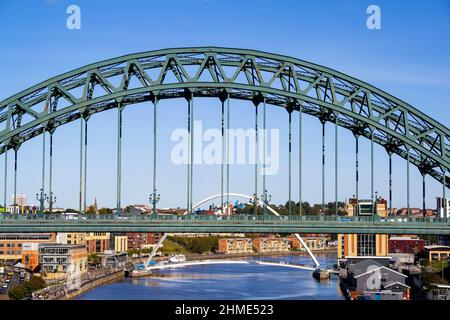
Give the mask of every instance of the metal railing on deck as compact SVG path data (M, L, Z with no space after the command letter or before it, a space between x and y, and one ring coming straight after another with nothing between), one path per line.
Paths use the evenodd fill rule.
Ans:
M113 214L78 214L74 215L56 214L14 214L4 213L0 215L0 223L40 223L53 222L75 223L80 224L85 223L105 222L110 221L115 223L120 222L125 224L130 223L148 221L154 223L174 222L174 223L186 221L202 223L233 224L247 223L247 224L268 222L284 224L282 223L317 222L347 224L362 223L366 224L370 223L377 224L395 225L402 224L420 225L435 224L450 224L450 219L445 218L427 217L408 217L390 216L386 217L374 216L354 216L350 217L346 216L301 215L282 215L278 216L248 215L219 216L211 215L177 215L159 214L156 219L150 215L140 214L119 215Z

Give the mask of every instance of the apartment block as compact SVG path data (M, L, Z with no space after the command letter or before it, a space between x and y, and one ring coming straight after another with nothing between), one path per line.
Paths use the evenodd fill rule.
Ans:
M0 235L0 260L22 260L22 255L23 245L27 243L38 243L55 242L56 237L56 233L5 233Z
M51 243L39 244L39 262L41 266L41 273L64 273L68 277L81 276L87 272L88 262L86 246L81 244L80 245Z
M248 238L223 238L218 240L218 249L219 253L226 254L238 254L253 253L253 246L252 239Z
M261 253L274 252L286 252L290 251L291 247L291 243L289 238L275 238L269 237L267 238L257 238L253 239L253 245L256 251Z

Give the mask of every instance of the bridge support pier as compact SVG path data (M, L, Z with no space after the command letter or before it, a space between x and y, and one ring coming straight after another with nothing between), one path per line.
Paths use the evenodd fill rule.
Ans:
M389 211L388 215L389 215L393 214L392 209L392 152L388 151L389 161L389 183L388 181L389 187Z
M83 188L82 181L83 177L82 176L82 171L83 151L83 118L84 117L80 116L80 149L79 168L79 212L81 215L82 211L82 186Z
M254 203L253 201L254 209L254 213L255 217L257 214L258 206L258 199L257 201L258 193L258 103L255 103L255 155L255 159L254 176L255 174L254 181L254 191L255 189L254 196Z
M263 202L263 216L264 220L268 215L267 208L267 202L268 196L266 188L266 148L267 138L266 117L266 99L267 98L263 97L263 164L262 162L263 170L263 184L262 188L263 192L262 196Z
M116 176L117 184L117 192L116 196L117 198L116 209L116 213L119 214L121 213L121 158L122 136L122 113L123 109L122 105L119 105L118 110L118 121L117 125L118 125L117 147L117 178Z
M325 123L326 122L322 121L322 214L325 215Z
M84 175L83 184L84 182L83 191L83 207L85 213L87 206L87 157L88 134L88 121L89 120L85 119L84 132Z
M336 114L335 119L335 214L337 217L338 213L338 119Z
M377 212L377 199L374 198L374 142L373 138L374 134L372 129L371 136L371 141L370 146L371 144L371 150L370 154L371 158L371 192L372 212L372 216L375 217L375 215Z
M302 104L300 102L299 109L299 214L301 217L302 213L302 112L303 112L302 108Z
M356 203L354 215L359 215L359 204L358 206L359 198L359 136L357 133L355 136L355 187L356 191L355 196Z
M193 183L192 185L193 171L193 142L194 144L193 133L194 130L193 125L194 121L193 120L193 95L191 92L187 98L188 102L188 121L187 125L188 129L188 153L187 176L187 210L190 215L192 212L192 189Z
M223 214L224 204L224 166L225 152L224 145L225 147L224 140L224 101L225 100L221 99L221 151L222 149L221 156L221 204L220 209L221 207L221 211Z
M5 146L6 150L3 152L5 153L4 170L4 197L3 202L5 213L7 210L7 178L8 174L7 170L8 166L8 151L6 147Z
M190 121L191 119L191 123L190 142L191 140L190 147L190 198L189 200L190 204L190 211L192 214L193 196L193 174L194 154L194 97L192 92L191 95L191 109L190 107L191 112L191 116Z
M53 196L52 186L53 164L53 132L50 132L49 145L49 195L48 199L49 205L49 214L53 213L53 206L55 198Z
M46 163L45 160L46 144L45 129L42 134L43 138L42 147L42 170L41 185L39 201L40 205L40 213L44 215L45 209L45 192L44 194L45 188L45 167Z
M18 157L18 151L16 147L14 150L14 183L13 208L13 213L16 214L17 212L17 175Z
M230 173L230 169L229 165L230 161L230 110L230 96L228 92L227 94L227 164L226 168L227 174L227 182L226 191L227 195L226 196L226 204L227 214L228 212L229 203L229 199Z
M426 187L425 174L422 174L422 199L423 217L427 216L426 215Z
M288 130L288 168L288 213L290 217L292 214L291 193L291 176L292 168L291 170L292 156L292 110L288 108L288 123L289 121Z
M443 179L442 177L443 181L442 183L443 187L443 199L446 199L446 177L447 171L445 170L443 170Z
M410 167L410 156L409 149L408 147L407 154L407 217L411 216L410 215Z
M156 219L158 217L156 205L160 199L160 195L156 193L157 189L156 188L156 178L157 172L156 165L156 161L157 139L157 102L156 97L153 103L153 192L151 196L150 197L150 201L152 204L152 217Z

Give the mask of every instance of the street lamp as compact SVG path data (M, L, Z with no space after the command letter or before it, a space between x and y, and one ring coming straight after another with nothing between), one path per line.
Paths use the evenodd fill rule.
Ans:
M53 205L56 201L56 196L53 196L53 192L50 192L50 194L48 197L45 193L45 199L49 204L49 211L51 215L53 209Z
M378 191L375 191L375 198L374 209L374 213L377 214L377 210L378 196Z
M44 202L47 197L47 196L44 192L43 188L41 188L39 193L36 193L36 199L39 201L40 205L40 210L41 214L43 214L45 209L44 206Z
M157 218L156 204L159 202L160 198L160 194L156 194L156 188L153 193L149 195L149 201L152 205L152 218Z
M259 200L259 198L258 198L256 193L253 193L253 198L251 198L249 202L254 206L254 214L256 217L257 213L257 208Z
M263 206L263 215L265 219L267 216L267 208L268 204L271 200L271 196L272 195L268 194L267 190L264 190L264 193L260 196L262 196L262 200L264 205Z

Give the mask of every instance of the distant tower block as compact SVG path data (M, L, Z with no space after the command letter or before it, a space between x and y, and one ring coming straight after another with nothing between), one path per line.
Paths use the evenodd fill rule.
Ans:
M16 200L17 204L19 207L23 207L27 205L26 196L26 194L22 193L18 193L16 196ZM14 195L12 195L11 200L12 198L11 203L14 204Z

